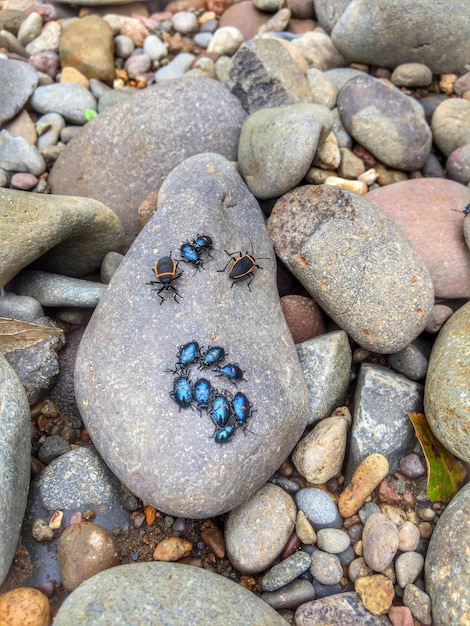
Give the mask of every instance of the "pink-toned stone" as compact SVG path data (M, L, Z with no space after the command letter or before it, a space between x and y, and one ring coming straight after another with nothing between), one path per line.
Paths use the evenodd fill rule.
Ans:
M22 173L13 174L10 181L12 188L20 190L30 190L36 186L38 182L37 177L30 173Z
M392 625L393 626L414 626L414 622L412 614L409 608L404 606L391 606L388 613L388 617Z
M287 8L291 11L292 17L300 19L314 19L314 6L312 0L287 0L286 3Z
M219 28L227 26L232 26L238 28L244 37L245 41L254 37L258 32L259 28L267 22L270 18L270 14L257 10L253 4L252 0L244 0L227 8L219 20Z
M441 298L455 298L470 297L470 252L466 246L463 234L464 207L470 203L470 188L450 180L434 178L424 178L399 182L376 189L366 194L365 198L376 205L391 218L412 243L425 262L431 275L436 297Z
M313 299L299 295L288 295L281 298L281 306L288 325L295 343L301 343L326 332L326 328L321 310Z

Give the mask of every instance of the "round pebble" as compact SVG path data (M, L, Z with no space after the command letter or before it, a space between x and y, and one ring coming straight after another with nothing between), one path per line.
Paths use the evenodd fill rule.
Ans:
M340 582L343 575L343 572L341 564L337 555L324 552L320 550L315 550L311 558L311 563L310 572L315 579L322 584L327 585L332 585Z
M63 454L67 453L71 449L69 444L63 437L56 435L48 436L45 441L41 446L39 450L38 457L40 461L47 465L48 464Z
M350 539L347 533L343 530L330 528L319 529L317 533L317 545L319 549L332 554L338 554L345 551L350 545Z
M49 626L51 615L51 608L47 597L40 591L34 588L24 587L18 587L0 595L0 614L2 621L5 626Z
M381 513L377 513L370 516L365 523L362 536L363 548L363 555L366 563L376 572L383 572L392 562L398 548L398 532L396 527L386 516Z
M398 556L395 562L395 570L398 584L404 589L408 583L414 583L416 579L422 571L424 566L424 559L422 555L416 552L410 551L402 553Z
M302 510L312 525L315 531L317 531L322 528L340 528L342 524L342 519L335 502L330 495L321 489L313 488L305 488L298 491L295 496L295 500L298 508Z
M398 537L399 539L398 548L401 552L412 551L417 549L419 543L420 535L419 528L413 523L409 521L406 521L398 526Z
M32 189L36 186L38 182L38 178L34 175L30 173L16 173L12 175L10 181L11 187L20 190L27 191Z
M231 56L236 52L244 40L243 34L235 27L228 26L217 29L214 33L207 48L208 52L222 55Z
M392 581L382 574L376 574L376 575L360 577L355 582L355 590L360 594L362 604L374 615L384 615L389 611L395 594Z
M162 561L169 562L176 561L189 555L193 547L192 543L187 540L180 537L173 536L160 540L153 553L153 559L156 561Z

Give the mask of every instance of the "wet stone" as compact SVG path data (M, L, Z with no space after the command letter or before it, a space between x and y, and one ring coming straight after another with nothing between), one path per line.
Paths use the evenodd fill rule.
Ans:
M92 440L112 471L140 498L171 515L200 518L216 515L236 507L256 492L282 463L298 440L307 422L308 396L292 338L282 314L276 285L274 256L258 204L240 178L234 167L220 155L208 153L187 159L170 173L160 191L157 210L120 266L84 334L77 358L75 387L78 405ZM177 347L194 340L201 346L223 346L232 363L237 363L244 373L236 389L248 396L254 410L245 432L229 422L227 445L222 445L208 411L200 415L195 407L181 406L170 396L176 376L167 370L175 367ZM156 260L178 250L182 242L190 241L199 233L208 233L214 242L212 255L198 272L181 260L174 286L177 292L145 284L155 279L152 270ZM255 256L263 259L263 269L257 268L243 284L233 284L225 268L230 261L224 250L250 250L252 244ZM207 368L204 373L219 391L233 392L233 383ZM194 363L186 371L192 384L201 376ZM133 417L138 409L140 427L136 432ZM273 394L280 394L284 402L272 403ZM123 361L134 364L133 368L122 368ZM120 306L125 293L127 307ZM100 393L103 384L110 393ZM152 437L143 437L143 432L152 432ZM116 416L115 403L121 408Z
M284 263L303 284L317 302L334 321L363 347L379 353L393 353L406 346L422 332L431 313L434 297L430 276L422 260L410 243L384 214L362 197L327 185L306 185L286 193L276 204L268 220L268 229L276 251Z
M289 557L273 567L268 573L264 575L261 584L263 591L273 591L286 585L303 573L311 566L311 556L305 552L298 551Z
M470 322L470 303L466 303L453 314L442 328L433 346L431 354L425 386L424 405L427 420L433 432L446 448L465 461L470 462L470 396L468 392L468 382L470 374L470 336L468 330Z
M298 508L302 510L309 520L315 531L324 528L340 528L342 524L342 519L338 511L336 504L329 494L322 490L317 488L303 488L296 494L295 498Z
M195 567L171 563L136 563L114 567L98 574L78 587L64 602L55 618L55 626L74 626L78 624L92 624L98 614L106 612L106 618L113 624L123 620L127 623L152 623L157 615L162 622L170 624L185 623L198 625L211 624L222 624L226 626L237 626L241 623L263 626L287 626L287 622L269 606L248 590L220 575ZM175 579L178 583L175 589Z
M295 609L305 602L312 601L315 597L315 590L312 584L306 580L296 580L275 591L262 593L260 597L265 602L273 608L277 610L290 609Z

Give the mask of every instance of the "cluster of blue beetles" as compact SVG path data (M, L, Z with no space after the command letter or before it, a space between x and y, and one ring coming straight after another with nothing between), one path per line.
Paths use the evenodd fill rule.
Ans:
M251 403L244 393L238 391L233 395L227 388L220 391L212 386L211 382L206 377L200 377L193 382L190 378L191 369L197 368L201 370L210 369L217 376L230 382L235 385L244 378L244 373L236 363L223 364L227 355L224 348L220 346L211 346L204 350L200 349L198 342L194 340L180 347L177 356L177 362L174 369L166 370L176 375L173 381L173 388L169 396L176 402L180 410L195 407L202 415L204 411L211 419L215 428L213 436L215 442L222 444L228 442L233 436L237 428L247 430L247 424L254 411Z

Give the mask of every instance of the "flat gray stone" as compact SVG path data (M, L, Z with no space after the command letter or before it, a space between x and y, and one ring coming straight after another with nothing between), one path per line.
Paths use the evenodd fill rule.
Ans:
M352 0L338 20L331 33L333 43L348 61L394 68L402 63L419 62L428 66L434 74L453 73L462 70L470 57L470 40L468 36L470 29L470 15L466 0L453 0L449 2L430 2L426 0L378 0L372 4L367 0Z
M273 38L254 38L243 43L233 57L229 72L229 78L228 85L233 93L240 101L248 113L252 113L260 109L298 103L313 102L312 94L305 74L284 46Z
M278 197L298 184L304 177L310 167L319 143L324 140L333 127L333 117L326 107L308 103L301 103L258 110L247 118L242 127L238 151L238 158L240 169L246 183L253 194L262 199ZM296 158L292 159L294 153Z
M340 528L342 524L342 519L336 503L328 493L318 488L303 488L298 491L295 497L296 505L305 513L315 531L323 528Z
M126 232L126 246L130 245L140 230L136 209L150 193L158 190L167 174L181 161L195 153L216 152L231 160L236 160L240 130L246 114L240 103L221 82L207 78L183 77L148 88L104 111L84 127L80 135L70 142L54 164L48 180L52 193L96 198L114 210L120 218Z
M175 563L154 562L122 565L103 571L83 583L65 600L55 618L55 626L75 626L80 623L89 626L105 626L111 623L117 626L132 624L139 626L147 624L159 624L167 626L179 624L190 624L196 626L215 624L222 626L238 626L242 624L255 624L259 626L287 626L287 622L267 604L246 589L226 578L203 569Z
M338 95L337 105L341 120L346 130L356 141L367 149L381 162L393 168L406 171L422 169L430 153L433 136L425 118L424 111L421 105L398 89L366 74L348 81L340 91Z
M54 83L36 88L31 98L30 103L34 110L44 114L55 112L61 115L69 122L73 124L83 125L87 122L86 115L86 110L91 109L96 110L97 101L89 90L79 84L71 83Z
M306 571L310 567L312 560L310 555L303 551L297 551L270 569L263 577L261 583L263 591L273 591L282 587L291 582Z
M211 153L188 158L170 173L160 191L157 211L122 262L85 331L77 357L75 379L77 403L95 446L114 473L139 497L168 514L203 519L232 509L258 490L286 458L303 431L308 417L308 393L293 342L281 310L276 283L276 263L260 208L235 169L223 156ZM201 416L195 407L181 409L170 396L176 375L166 370L174 369L179 347L194 340L201 346L223 345L231 363L238 363L245 374L237 389L248 395L254 410L245 432L238 428L225 446L214 441L215 426L205 410ZM198 232L209 234L214 243L212 257L199 272L181 261L177 270L183 272L174 284L180 296L178 304L172 291L163 291L161 304L159 294L146 283L155 279L152 270L156 260L172 252L176 259L181 243L194 238ZM251 250L252 246L256 257L263 258L262 268L253 272L251 288L245 283L233 285L228 275L226 250ZM219 391L235 392L234 385L207 368L203 373ZM187 372L191 383L202 375L194 364Z
M46 165L44 160L38 149L21 136L16 136L4 129L0 131L0 168L9 172L27 172L38 176L44 173L46 169Z
M466 483L448 505L439 520L432 535L426 557L425 568L426 589L432 599L432 614L434 626L463 626L467 623L470 612L470 597L468 593L470 586L470 483Z
M409 241L386 215L362 197L344 190L325 185L305 185L287 193L278 200L272 211L267 224L276 252L289 269L302 283L322 309L361 346L378 353L393 353L405 347L422 332L431 314L434 301L434 294L431 279L423 261Z
M350 380L352 353L347 334L343 331L334 331L311 339L296 345L297 350L310 393L310 411L309 424L313 424L329 416L335 408L343 404Z
M2 354L0 354L0 483L2 487L0 494L0 585L5 579L15 554L27 501L30 473L30 420L29 405L24 388L15 373Z
M470 336L469 332L470 318L470 303L467 302L452 315L442 328L433 346L429 363L425 386L424 401L424 407L427 420L433 432L446 448L463 460L470 463L470 395L469 391L470 369Z
M350 446L346 474L347 484L361 461L370 454L377 452L386 457L389 463L391 473L396 471L400 458L413 451L416 440L412 424L408 416L409 412L418 412L422 410L422 385L379 365L365 363L361 366L354 399L353 422L350 438Z
M44 316L44 310L38 301L34 298L27 296L20 296L6 293L0 300L0 317L12 318L28 322L32 322L38 318Z
M16 60L8 59L0 59L0 83L2 87L0 91L0 125L15 117L21 110L33 92L37 85L39 77L37 73L28 63Z

